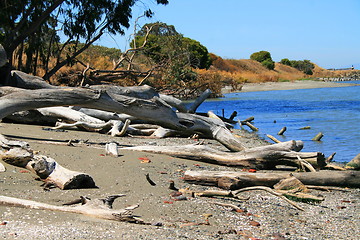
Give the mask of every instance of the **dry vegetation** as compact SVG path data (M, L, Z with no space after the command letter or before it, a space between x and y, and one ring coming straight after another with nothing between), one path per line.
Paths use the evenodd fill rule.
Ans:
M220 93L222 88L226 86L231 86L235 91L240 90L243 83L273 82L282 81L292 81L296 80L323 77L336 77L346 75L346 71L330 71L322 68L316 65L313 71L314 75L307 75L300 71L292 67L279 63L275 63L275 70L269 70L260 63L254 60L248 59L224 59L211 53L212 65L208 70L202 69L193 69L197 76L196 81L181 83L178 84L183 92L184 86L188 89L193 89L200 90L210 88L216 95ZM61 68L50 81L55 85L65 85L78 86L83 78L82 74L88 63L92 69L111 70L113 67L113 61L118 59L121 55L121 51L113 48L109 48L98 46L92 46L82 53L72 65L66 66ZM158 88L162 85L166 85L165 80L158 75L154 74L146 83ZM114 79L113 83L124 86L136 85L138 80L137 79ZM143 63L135 66L139 71L143 71L147 68L145 59L139 60ZM36 75L41 76L44 74L44 69L38 68ZM55 59L52 59L49 64L50 67L55 65Z
M238 81L247 82L267 82L286 81L290 81L302 79L322 77L334 77L338 76L342 73L338 71L331 71L327 70L315 65L314 74L312 75L307 75L300 71L292 67L279 63L275 63L275 70L269 70L260 63L254 60L248 59L242 59L238 60L232 59L223 59L220 57L212 54L213 64L209 71L216 72L221 76L226 79L230 77Z

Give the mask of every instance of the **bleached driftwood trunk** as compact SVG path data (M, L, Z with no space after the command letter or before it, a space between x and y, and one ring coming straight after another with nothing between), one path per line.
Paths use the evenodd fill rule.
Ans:
M278 165L300 166L300 163L297 156L311 163L315 167L320 168L326 165L324 154L317 152L299 152L303 146L301 141L291 141L282 143L247 149L237 152L226 152L217 150L204 145L167 146L143 146L127 147L122 149L165 154L178 157L192 159L216 164L246 168L265 169L273 169Z
M226 189L232 189L230 190L239 189L244 187L257 186L266 186L271 187L283 179L287 178L290 174L287 172L270 172L264 173L258 172L254 173L244 172L220 171L185 171L184 180L191 183L215 186ZM349 187L360 187L360 172L356 171L322 171L318 172L302 172L292 173L296 178L306 185L328 186Z

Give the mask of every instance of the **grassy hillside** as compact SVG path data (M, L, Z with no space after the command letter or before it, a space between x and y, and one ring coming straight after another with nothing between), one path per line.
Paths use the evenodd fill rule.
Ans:
M275 70L269 70L260 63L254 60L248 59L242 59L238 60L232 59L223 59L218 56L212 55L213 60L213 64L208 71L217 72L225 77L233 77L237 79L241 79L245 82L263 82L274 81L272 82L281 81L291 81L295 80L312 78L323 77L334 77L339 75L339 72L326 70L316 65L313 71L313 75L307 75L300 71L292 67L279 63L275 63Z

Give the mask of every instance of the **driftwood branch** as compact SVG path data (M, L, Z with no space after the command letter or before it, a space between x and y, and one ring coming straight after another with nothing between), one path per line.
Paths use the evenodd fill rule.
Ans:
M249 187L240 189L236 191L233 191L233 194L236 195L240 193L241 192L256 190L258 190L265 191L274 195L278 197L287 202L296 208L303 211L305 210L302 208L294 202L290 200L284 196L280 193L268 187L260 186L255 186L253 187Z
M0 196L0 205L5 206L9 206L26 208L44 210L57 211L64 212L81 214L97 218L125 222L145 224L143 220L132 215L130 210L126 209L113 210L112 205L115 199L126 195L120 194L118 195L113 195L103 199L97 199L91 200L85 197L81 197L81 201L82 205L74 206L76 207L68 206L59 206L28 200L10 197L4 196Z
M192 159L217 164L245 168L268 169L272 169L279 165L299 166L299 162L296 156L301 156L302 158L312 162L317 167L325 166L325 157L320 153L296 152L293 150L298 150L302 148L302 142L298 141L290 141L287 142L248 149L237 152L226 152L214 149L204 145L167 146L143 146L127 147L123 149L165 154L178 157Z

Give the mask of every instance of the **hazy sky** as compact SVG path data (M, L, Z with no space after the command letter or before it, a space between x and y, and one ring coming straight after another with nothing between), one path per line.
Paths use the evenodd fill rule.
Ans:
M279 61L284 58L292 60L299 60L308 59L322 67L327 68L351 67L351 65L360 66L360 0L230 0L169 0L169 4L165 6L159 6L144 0L133 12L134 17L139 16L144 9L144 5L149 7L156 13L152 19L140 22L141 24L158 21L164 22L170 25L174 25L177 31L185 36L198 41L207 47L209 51L224 58L241 59L248 59L253 52L265 50L270 52L274 61ZM124 37L115 36L115 38L103 37L98 44L125 49L127 45Z

